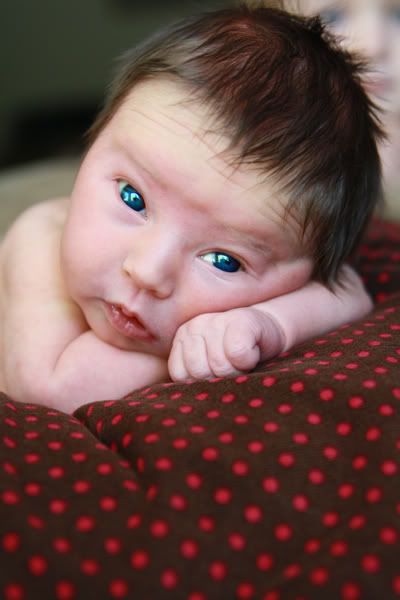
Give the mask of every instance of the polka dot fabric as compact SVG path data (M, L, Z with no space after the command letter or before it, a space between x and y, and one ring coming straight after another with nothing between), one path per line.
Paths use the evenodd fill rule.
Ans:
M154 600L319 600L400 599L400 489L399 466L400 440L400 275L396 257L400 247L400 231L395 227L378 225L362 249L360 265L373 294L381 300L369 318L305 344L244 376L182 385L164 384L136 392L122 400L85 405L72 417L41 407L15 402L4 396L0 399L0 598L9 600L53 598L59 600L95 598ZM373 265L378 252L379 268Z

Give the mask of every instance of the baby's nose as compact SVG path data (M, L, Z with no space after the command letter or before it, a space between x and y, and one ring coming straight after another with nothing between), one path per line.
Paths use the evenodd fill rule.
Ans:
M180 262L176 245L168 239L161 236L150 240L143 239L131 249L126 256L122 266L123 270L132 280L132 281L139 289L148 291L155 296L162 299L169 297L172 293L176 286Z

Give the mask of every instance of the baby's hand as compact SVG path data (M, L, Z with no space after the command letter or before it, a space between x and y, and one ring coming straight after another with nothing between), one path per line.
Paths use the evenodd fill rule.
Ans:
M272 317L253 307L247 307L230 310L225 312L204 314L197 316L180 326L175 336L168 362L169 373L172 380L177 381L189 379L205 379L216 376L222 376L250 370L255 367L260 360L278 354L283 350L285 343L284 334L279 326Z

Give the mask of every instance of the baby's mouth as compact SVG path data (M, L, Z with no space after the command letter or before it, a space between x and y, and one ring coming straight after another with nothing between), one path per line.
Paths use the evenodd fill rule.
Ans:
M154 339L151 333L137 315L123 306L111 303L113 304L107 304L107 313L112 326L118 331L127 337L134 339L138 339L148 341Z

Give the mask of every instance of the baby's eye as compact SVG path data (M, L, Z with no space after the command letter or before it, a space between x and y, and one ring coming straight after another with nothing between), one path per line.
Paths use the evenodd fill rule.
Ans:
M144 200L140 193L132 186L126 181L121 180L118 182L119 188L119 193L122 200L127 206L135 211L140 212L144 211L146 207Z
M239 271L241 268L241 263L237 260L231 256L227 254L219 252L209 252L201 257L202 259L211 264L218 269L227 272L231 273Z

